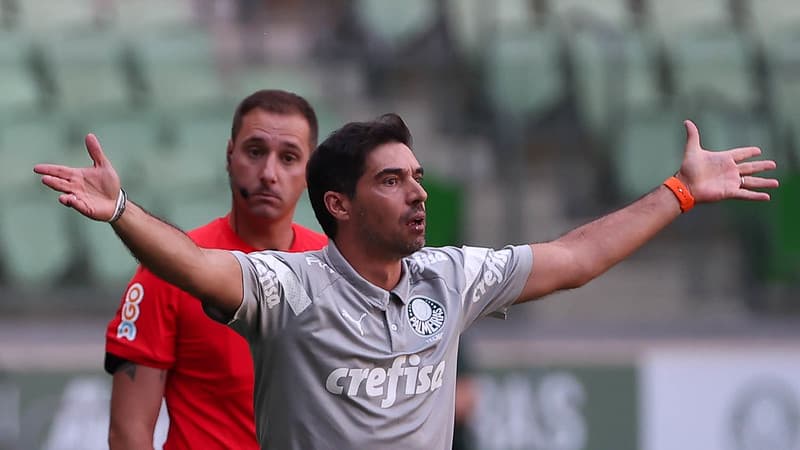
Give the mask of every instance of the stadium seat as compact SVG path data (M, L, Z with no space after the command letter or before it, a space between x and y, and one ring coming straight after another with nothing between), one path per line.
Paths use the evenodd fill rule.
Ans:
M548 2L550 9L549 14L560 23L572 28L580 28L595 25L603 25L609 28L621 30L629 27L631 17L626 0L557 0Z
M69 30L77 30L95 27L102 23L104 11L99 7L104 3L93 0L61 0L57 1L47 0L17 0L18 16L16 28L22 31L40 35L45 37L54 32L61 32Z
M763 39L770 40L769 36L796 33L800 30L800 3L794 0L750 0L746 2L750 15L750 21L756 33Z
M225 180L225 154L231 131L232 109L225 108L201 113L179 115L168 125L174 133L174 142L162 148L157 158L153 158L148 168L148 177L151 181L152 188L164 192L172 192L184 189L202 189L208 186L217 186L220 180Z
M762 95L755 80L754 70L752 66L753 50L751 43L740 34L731 29L725 30L700 30L696 32L685 32L670 39L668 43L668 48L675 85L676 93L683 102L700 101L722 102L738 108L754 107L761 101Z
M534 22L535 13L527 0L504 0L492 3L479 0L446 0L446 20L448 31L455 44L458 54L471 65L477 64L485 51L485 46L490 37L496 30L514 28L529 28Z
M218 102L226 97L225 87L218 73L214 51L214 42L211 35L204 29L197 27L164 30L140 37L133 41L134 59L137 70L141 74L148 93L147 97L150 107L163 111L182 108L186 105L198 105Z
M559 42L557 32L549 28L497 32L486 49L484 67L486 74L486 85L487 97L495 112L512 117L533 117L560 101L564 89L562 75L559 63Z
M39 93L39 86L31 63L32 49L31 43L23 33L7 31L0 31L0 124L7 117L21 110L33 110L38 104L40 100Z
M684 146L685 132L681 124L681 117L670 108L649 108L642 110L631 110L618 122L622 127L616 145L612 145L611 163L618 194L622 202L632 201L650 191L679 168L682 160L682 150Z
M67 225L68 215L76 213L59 205L56 194L40 184L36 176L27 169L28 181L25 187L15 189L12 198L4 194L3 212L0 216L0 253L5 261L5 272L11 284L17 287L30 290L46 288L57 284L66 272L78 250L76 242Z
M190 0L172 0L168 1L156 0L108 0L115 16L114 26L126 35L140 38L151 33L159 33L170 29L190 27L198 23Z
M75 226L82 236L82 249L85 253L90 281L95 285L111 288L123 288L126 281L132 276L137 265L137 261L130 253L108 224L99 222L90 221L76 214L70 220L80 220ZM138 196L135 201L145 203Z
M703 29L731 29L733 15L729 0L706 0L702 1L688 0L642 0L647 21L650 27L667 39L674 37L688 31L695 31Z
M149 113L126 110L120 110L104 114L91 114L76 119L74 135L76 139L90 133L95 134L108 157L116 169L126 186L134 187L146 183L152 182L151 175L147 171L153 160L157 160L160 151L158 139L159 135L158 125L155 121L157 117ZM85 154L84 149L79 150Z
M371 40L376 39L389 48L397 48L403 46L410 40L429 29L436 22L436 3L429 0L409 0L402 2L397 2L390 0L355 0L355 7L356 15L369 34Z
M60 163L69 164L78 162L71 158L72 152L68 150L68 144L66 140L66 128L63 122L55 119L35 118L6 123L0 130L0 165L3 169L3 175L0 179L0 192L13 198L17 191L29 185L31 181L35 177L32 173L33 166L38 163Z
M503 30L526 29L540 22L539 20L541 11L536 10L534 3L529 0L501 0L494 3L494 11L488 15L492 22L492 30Z
M56 84L58 103L61 109L70 114L81 114L100 107L120 107L134 103L134 93L129 76L126 58L127 48L124 42L118 34L108 31L79 30L53 36L53 39L43 40L47 66Z
M618 115L629 109L638 109L657 106L665 100L659 81L657 60L658 50L653 34L631 30L621 30L610 32L604 32L587 30L575 34L572 40L570 51L575 74L577 110L582 121L594 135L603 139L608 139L609 125Z
M693 119L701 133L701 141L704 148L715 150L723 150L731 148L747 146L759 146L762 150L762 157L774 159L778 161L784 160L785 156L775 141L769 122L765 116L753 113L749 110L737 110L727 108L725 109L705 109L698 112Z

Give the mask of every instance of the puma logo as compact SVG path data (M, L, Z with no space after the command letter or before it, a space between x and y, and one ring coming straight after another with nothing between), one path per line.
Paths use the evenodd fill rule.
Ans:
M362 313L358 320L354 319L348 312L344 310L340 310L342 316L349 321L356 325L359 332L361 336L365 335L361 322L366 317L367 313Z

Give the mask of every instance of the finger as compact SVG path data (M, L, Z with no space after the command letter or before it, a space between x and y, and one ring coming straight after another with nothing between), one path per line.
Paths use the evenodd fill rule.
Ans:
M65 206L70 207L71 207L73 203L77 200L76 196L73 194L62 194L58 196L58 201Z
M44 175L41 179L42 183L54 190L61 192L68 193L73 193L73 187L70 182L62 178L57 177L48 175Z
M749 176L742 176L742 184L741 188L746 189L770 189L779 187L779 180L772 178L768 178Z
M85 201L79 199L75 194L66 193L59 195L58 199L61 204L65 206L70 207L82 214L93 219L91 211Z
M687 149L699 149L701 148L699 131L696 126L692 121L688 119L684 121L684 125L686 129L687 136L687 140L686 145Z
M61 165L47 164L36 164L33 169L34 173L42 175L48 175L57 177L65 179L69 179L76 173L76 169L69 167Z
M93 162L95 167L102 167L108 165L108 160L105 155L100 145L99 141L95 135L90 133L86 135L85 141L85 145L90 156Z
M777 166L775 162L771 160L764 160L762 161L755 161L742 163L738 164L738 167L740 175L750 175L761 172L765 171L774 170Z
M754 147L746 147L736 148L729 150L733 158L736 162L755 157L761 155L761 149L758 147Z
M741 190L737 193L736 198L744 200L757 201L770 201L770 195L765 192L754 191L748 190Z

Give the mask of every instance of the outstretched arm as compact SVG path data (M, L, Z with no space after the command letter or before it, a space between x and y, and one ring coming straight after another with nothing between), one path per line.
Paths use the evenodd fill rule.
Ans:
M672 191L662 185L628 206L580 227L551 242L531 244L534 255L534 261L531 273L517 303L539 298L558 290L579 287L589 282L629 256L680 215L681 211L679 203ZM766 201L770 199L770 194L753 190L778 187L777 179L759 177L754 175L777 168L775 162L770 160L747 161L762 154L758 147L744 147L718 152L702 150L698 129L688 120L683 123L688 131L683 162L676 176L686 186L697 203L715 202L727 199Z
M226 251L200 248L180 230L152 216L132 202L128 202L124 213L112 225L113 229L137 259L154 273L166 281L177 286L226 314L231 315L240 305L243 293L241 268L233 255ZM96 137L91 134L86 137L85 144L93 163L93 167L79 168L48 164L39 164L34 167L34 172L41 175L43 184L61 193L58 198L59 202L76 210L88 218L99 221L109 221L114 214L120 187L119 177L104 153Z

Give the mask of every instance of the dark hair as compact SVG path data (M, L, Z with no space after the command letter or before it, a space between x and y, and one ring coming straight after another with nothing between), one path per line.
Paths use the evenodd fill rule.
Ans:
M235 140L237 135L241 128L243 117L252 110L257 108L264 111L283 115L296 114L302 115L308 123L310 132L309 137L309 143L312 150L316 147L318 138L318 123L316 115L310 104L302 97L293 93L280 90L259 90L248 96L240 102L235 111L231 131L231 140Z
M351 198L355 196L356 184L364 172L366 158L375 149L385 143L396 142L412 147L412 138L409 130L401 118L396 114L390 113L368 122L350 122L332 133L313 153L308 163L306 174L309 197L316 217L326 235L331 239L335 238L337 230L337 222L325 207L324 196L327 191L339 192Z

